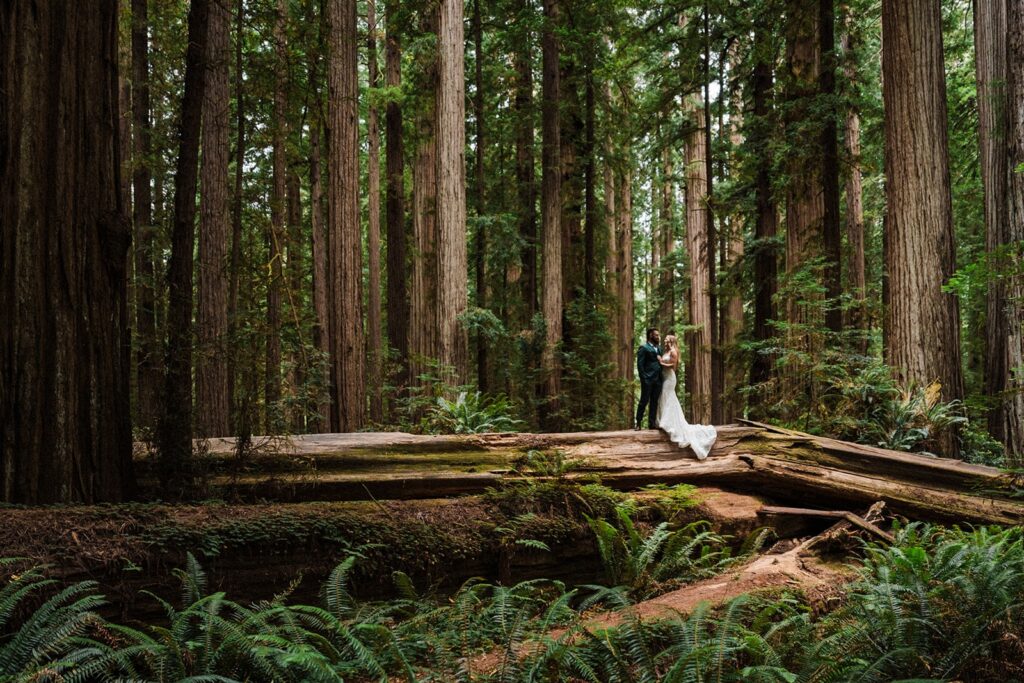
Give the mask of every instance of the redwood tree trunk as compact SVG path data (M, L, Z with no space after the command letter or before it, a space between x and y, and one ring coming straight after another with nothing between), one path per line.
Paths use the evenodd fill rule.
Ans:
M709 315L711 367L710 416L708 422L721 425L724 388L724 359L720 342L719 312L717 286L717 270L719 242L713 210L712 124L710 86L711 80L710 60L711 52L711 36L709 0L704 0L702 13L704 46L702 63L703 79L703 130L706 198L705 202L706 208L705 212L707 243L706 255L707 267L708 297L710 305Z
M199 437L230 436L229 393L227 365L228 349L227 255L229 234L228 194L229 172L229 118L230 110L228 85L230 2L216 2L210 7L206 66L206 81L202 120L202 165L200 183L200 227L198 260L197 319L198 350L195 369L197 416L196 433Z
M327 0L328 48L328 153L329 165L328 188L328 267L332 409L331 430L338 432L357 431L365 422L365 350L362 342L363 320L361 283L362 255L357 183L352 180L359 177L358 156L358 102L356 0Z
M584 288L588 298L593 303L596 292L596 275L597 271L596 250L598 223L598 211L596 201L596 149L595 126L595 90L592 64L588 64L585 87L585 94L584 171L585 231L584 252Z
M800 405L815 405L816 384L807 366L823 346L824 297L821 291L809 291L799 283L802 277L817 285L825 284L819 261L824 257L823 241L825 214L823 175L824 162L822 100L820 96L821 75L820 0L789 0L786 27L785 134L787 140L804 140L816 142L795 146L788 152L785 167L787 173L785 218L786 228L786 274L785 319L788 326L785 332L786 364L781 371L781 394L784 418L794 419Z
M631 358L629 367L624 368L620 366L619 330L620 320L624 313L623 308L618 299L618 288L620 247L618 239L618 211L616 194L619 189L618 173L613 160L613 138L609 131L604 140L603 174L604 190L604 226L606 234L605 293L614 300L609 308L609 332L612 343L609 360L614 371L615 380L623 380L626 372L633 366ZM620 425L631 424L633 411L632 404L632 373L628 378L629 384L628 399L616 402L614 415ZM604 90L606 117L611 118L613 105L610 85L605 81Z
M1008 138L1010 142L1008 156L1008 185L1006 193L1008 229L1007 239L1010 244L1024 243L1024 174L1020 170L1024 165L1024 27L1024 0L1009 0L1008 25L1010 29L1008 33ZM1021 332L1024 321L1024 280L1019 272L1010 281L1007 287L1006 325L1007 333L1007 388L1010 392L1002 408L1002 420L1005 427L1005 445L1010 463L1020 466L1024 458L1024 379L1019 368L1024 367L1024 337Z
M535 140L534 122L532 57L531 48L533 35L528 32L520 38L514 58L516 74L513 108L515 114L516 176L518 195L519 233L523 243L521 255L522 266L519 279L523 303L522 325L527 328L538 307L537 284L537 222L534 144ZM530 0L521 0L519 8L520 16L525 18L532 10Z
M483 73L483 32L480 0L474 0L473 11L473 29L475 72L474 90L475 146L474 189L475 213L477 217L475 252L475 305L482 310L487 307L487 288L486 267L487 233L483 219L486 209L485 152L485 141ZM476 341L477 381L480 392L486 392L488 388L488 374L487 343L483 334L478 334Z
M580 165L583 130L579 92L580 70L576 50L559 51L559 106L560 190L562 201L561 232L562 236L561 267L563 310L567 310L576 298L577 289L583 282L583 235L582 231L583 187ZM559 0L558 12L563 30L572 33L577 29L574 25L576 7L572 0ZM564 327L562 340L571 344L572 329Z
M294 339L291 345L287 384L293 400L289 402L286 417L293 431L301 433L306 431L307 419L306 415L309 405L305 399L305 387L309 363L308 353L301 323L305 308L304 286L305 256L306 247L303 237L303 207L301 195L301 182L294 162L288 163L286 189L286 217L287 239L286 284L287 320Z
M771 104L773 81L772 60L770 53L769 34L759 29L755 34L755 60L751 82L754 121L748 126L751 148L756 150L755 175L756 218L753 257L754 314L753 338L762 347L752 360L751 371L751 385L763 384L771 379L773 362L764 348L775 335L770 322L777 318L775 304L778 262L776 239L778 225L778 212L771 186L773 161L770 151L771 130L774 124L774 116ZM759 396L759 392L751 395L754 401Z
M192 354L193 262L200 128L204 90L203 58L206 48L210 0L192 0L188 17L188 43L179 137L179 150L175 181L174 214L170 260L167 273L168 291L167 343L165 364L166 380L160 432L161 483L169 495L179 495L190 482L190 462L192 451Z
M244 37L244 8L245 0L237 0L237 9L235 19L235 66L234 81L236 104L236 137L233 209L228 288L228 332L230 341L235 342L238 330L239 287L242 253L244 190L243 179L245 156L245 104L243 51ZM237 436L244 436L238 428L239 422L236 380L237 363L236 354L229 354L227 363L229 414L231 422L231 433Z
M547 400L541 422L548 427L553 426L553 415L558 412L558 396L561 389L560 364L558 359L557 346L562 337L563 294L562 289L562 245L561 222L562 205L560 155L561 150L560 131L560 85L559 46L556 32L560 21L559 0L544 0L544 27L542 33L542 216L543 238L543 288L542 311L546 327L546 334L542 360L544 376L544 395Z
M859 333L855 345L861 353L866 353L868 348L868 325L866 305L866 282L863 195L861 172L860 119L856 105L850 105L847 109L845 120L845 137L844 141L849 167L845 185L845 203L846 209L845 224L848 252L847 285L855 303L850 309L848 326ZM857 88L859 79L856 68L856 58L853 53L856 47L856 38L852 33L852 16L848 8L844 8L844 30L842 38L844 57L844 75L850 87Z
M728 294L722 308L722 333L721 344L724 352L727 356L725 398L723 402L723 424L742 416L744 397L741 391L746 382L746 372L737 349L744 326L743 283L742 272L744 257L743 217L738 211L728 215L728 226L725 238L728 281L727 288ZM736 101L736 112L730 117L729 126L730 148L730 174L738 177L738 151L743 143L742 91L738 85L730 97Z
M330 284L328 277L328 249L324 221L323 196L321 173L321 130L322 124L318 115L311 124L310 141L309 170L311 224L311 252L313 264L313 301L315 318L314 331L314 345L323 358L329 359L331 346L330 341L330 317L328 309L328 291ZM331 404L329 398L318 406L314 430L323 432L330 429ZM329 380L330 364L327 365L327 375L324 379ZM318 112L321 107L318 100Z
M689 322L694 328L689 340L690 361L687 373L690 387L692 420L697 423L709 424L712 417L712 350L714 322L712 316L710 255L716 252L708 233L708 185L703 107L699 94L687 98L684 114L691 126L684 145L686 189L686 234L690 268Z
M156 325L156 307L154 253L153 247L155 228L153 223L151 183L151 129L148 24L148 0L132 0L132 69L133 189L134 201L132 206L135 237L134 253L135 267L134 287L136 308L136 332L137 346L135 352L136 374L137 425L151 430L156 426L162 378L160 348Z
M1009 214L1012 202L1007 200L1013 169L1009 163L1009 127L1008 70L1007 11L1012 2L975 2L975 43L981 172L984 188L984 210L986 229L986 249L995 267L1002 268L1008 264L997 255L1010 242ZM1015 397L1006 393L1013 383L1013 355L1020 356L1020 350L1010 349L1014 340L1019 348L1019 319L1016 329L1012 328L1014 313L1019 304L1008 299L1006 280L996 277L989 285L987 296L987 322L985 338L985 390L992 403L988 416L989 433L1005 445L1012 431L1020 432L1022 428L1014 426L1013 420L1020 420L1021 414L1014 415ZM1022 444L1018 441L1008 452L1019 452Z
M0 91L5 95L0 110L0 308L6 318L0 328L0 501L22 503L119 501L131 490L130 343L127 304L127 273L130 226L120 193L120 141L118 137L118 20L116 3L45 3L11 0L0 9Z
M661 204L660 199L665 182L664 176L656 176L652 173L651 184L651 199L652 217L650 231L650 261L646 280L647 294L645 298L646 306L645 317L649 323L660 327L664 336L667 327L661 323L660 311L660 302L659 273L662 262L662 250L664 226L664 208ZM660 126L654 135L654 139L661 139ZM652 155L660 151L652 148Z
M466 331L459 318L469 306L467 285L468 269L466 234L465 129L464 34L462 0L440 0L438 29L439 73L437 96L437 176L438 336L438 360L455 371L454 384L464 384L468 373L468 343Z
M389 346L397 355L395 362L398 369L396 383L400 388L408 385L409 353L408 333L409 319L406 248L403 129L402 114L399 102L389 100L385 114L386 157L387 287L387 333ZM390 88L399 88L401 84L401 61L400 40L397 23L398 0L390 0L386 6L387 32L385 54L386 67L385 72L386 85Z
M633 398L635 357L634 334L635 302L634 297L632 195L632 165L627 162L625 170L619 174L619 184L615 194L616 200L616 242L618 254L616 261L617 272L615 277L618 312L616 317L617 329L614 337L617 350L617 363L620 379L628 389L623 397L622 414L632 420L634 405ZM630 160L628 145L624 152Z
M835 23L834 0L819 0L818 25L820 53L819 92L824 110L821 134L822 162L822 234L823 254L826 261L823 276L826 297L831 301L825 312L825 325L831 332L842 331L842 312L839 300L842 290L839 171L836 108L834 104L836 59L835 54Z
M368 232L367 242L368 260L367 322L366 355L369 364L368 377L370 420L379 424L383 422L382 368L383 364L382 321L380 245L380 141L377 106L371 105L368 112ZM369 87L373 89L379 88L379 70L377 62L377 24L374 0L367 0L367 35Z
M941 291L953 273L955 261L947 139L947 113L940 5L932 0L883 0L883 89L885 116L885 161L887 210L884 245L887 288L885 339L886 358L904 381L925 385L940 381L943 401L963 398L963 384L960 359L959 317L956 295ZM946 446L954 455L952 442Z
M287 0L278 0L273 31L275 50L274 102L272 124L272 178L270 200L271 217L268 236L269 278L267 284L267 323L264 398L265 420L264 425L265 433L270 434L279 432L283 426L280 411L281 387L281 312L282 260L286 241L285 222L287 167L287 86L288 80L287 61L286 22L288 14Z
M426 363L438 357L438 328L437 217L437 143L436 90L438 86L438 62L427 55L416 87L422 98L417 112L418 142L415 154L413 173L413 221L414 249L412 275L409 342L411 373L415 384L428 367ZM437 13L427 12L423 17L422 31L436 32Z
M674 172L671 149L667 146L662 150L661 187L661 214L659 224L658 247L661 263L657 281L659 307L655 324L661 325L663 330L675 330L675 301L674 292L675 284L673 263L670 257L675 248L674 231L674 207L675 201Z

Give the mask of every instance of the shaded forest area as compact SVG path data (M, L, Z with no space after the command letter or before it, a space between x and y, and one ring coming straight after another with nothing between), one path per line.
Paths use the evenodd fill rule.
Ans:
M1024 0L781 0L632 3L579 0L138 0L42 3L12 0L0 12L0 312L0 501L20 503L117 501L136 494L133 448L153 453L164 497L188 495L197 477L194 438L236 436L240 456L253 447L252 435L394 429L409 431L602 430L631 426L635 351L649 325L684 339L685 412L692 422L723 424L745 417L886 448L930 452L1016 467L1024 456L1021 242L1024 238Z

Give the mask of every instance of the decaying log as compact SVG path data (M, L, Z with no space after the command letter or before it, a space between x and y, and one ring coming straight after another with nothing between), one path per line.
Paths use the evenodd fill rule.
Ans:
M839 521L824 531L806 539L783 552L761 554L721 574L693 583L619 610L602 612L589 619L583 626L583 630L595 635L631 620L652 621L686 615L702 604L717 606L746 594L780 589L799 590L812 602L819 604L837 598L843 587L858 576L852 566L824 561L811 549L830 542L839 533L855 524L845 516L851 516L891 539L873 523L880 521L884 503L876 502L862 517L847 512L832 513L841 517ZM538 641L528 640L513 653L495 650L472 659L469 664L473 670L494 674L506 656L524 657L538 647ZM557 629L546 634L555 639L565 634L564 629ZM775 510L795 510L788 508L775 508ZM801 512L821 512L809 510Z
M917 519L947 523L1024 524L1024 503L1008 495L1005 475L997 469L940 458L897 452L751 423L719 427L719 437L708 459L700 461L655 430L553 434L498 434L455 436L425 436L397 433L322 434L292 437L240 460L235 457L232 439L208 440L204 458L211 486L239 499L302 500L409 499L478 493L517 477L550 475L523 468L519 460L528 450L557 451L574 465L564 468L568 477L600 476L604 484L625 490L655 483L688 483L765 496L780 504L821 509L856 509L884 499L893 512ZM140 478L147 479L146 461L139 461Z
M850 524L868 532L888 543L894 543L893 536L865 519L849 511L831 511L811 509L774 506L767 506L759 509L759 514L770 515L790 515L816 517L844 520Z

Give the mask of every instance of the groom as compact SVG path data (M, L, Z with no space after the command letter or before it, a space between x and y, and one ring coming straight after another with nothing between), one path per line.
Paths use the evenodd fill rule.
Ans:
M649 405L648 418L648 428L654 430L657 426L657 409L662 386L662 368L659 362L661 350L658 345L660 341L660 334L656 328L648 328L646 337L647 341L639 349L637 355L637 369L641 384L641 393L636 415L635 430L641 430L645 408Z

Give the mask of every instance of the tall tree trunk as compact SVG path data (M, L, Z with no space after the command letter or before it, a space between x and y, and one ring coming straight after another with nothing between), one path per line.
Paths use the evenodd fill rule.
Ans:
M131 37L132 49L133 183L134 202L132 207L135 236L135 267L134 288L136 308L136 327L137 347L135 351L136 373L137 425L151 430L156 426L162 377L160 351L156 325L156 305L154 255L154 228L151 187L152 170L148 23L148 0L132 0L132 26Z
M477 218L475 250L475 271L476 307L483 309L487 307L487 288L486 267L487 233L483 219L486 209L485 156L484 137L485 126L484 121L483 60L483 33L480 0L474 0L473 11L473 30L475 69L474 105L475 131L475 149L474 190L475 211ZM477 379L479 391L484 392L488 391L488 371L486 339L483 334L478 334L476 341Z
M1024 172L1020 172L1024 165L1024 27L1024 0L1009 0L1008 25L1008 116L1007 136L1009 141L1007 203L1008 243L1020 245L1024 240ZM1018 270L1007 286L1006 324L1007 336L1007 396L1002 408L1002 419L1005 426L1005 444L1009 462L1019 467L1024 460L1024 380L1020 368L1024 367L1024 302L1024 283ZM1017 258L1021 258L1018 245Z
M275 51L274 101L272 124L272 177L270 203L271 218L267 240L268 244L269 274L267 285L267 323L264 398L265 415L264 428L267 434L279 433L283 426L280 413L281 387L281 309L282 261L285 244L285 215L287 171L287 153L286 148L288 132L287 114L288 52L286 33L286 24L288 13L287 0L277 0L273 32Z
M726 263L728 275L727 296L723 306L721 347L728 356L726 367L726 380L723 422L728 423L741 416L743 407L743 396L740 390L744 385L746 372L737 349L744 324L743 287L741 271L744 257L743 217L736 211L729 216L726 239ZM737 102L729 121L730 151L730 175L735 178L739 175L737 150L743 145L742 89L737 85L731 97Z
M706 424L712 420L712 358L713 328L711 290L712 285L709 264L715 249L708 233L708 185L703 108L700 95L693 95L686 100L684 115L691 127L684 144L686 191L686 234L690 268L689 322L694 329L690 338L690 361L687 375L690 379L692 420Z
M605 293L614 301L609 309L609 331L612 344L610 355L610 362L613 369L613 376L618 380L623 380L627 369L620 366L621 356L619 339L620 321L624 314L623 306L618 297L619 267L620 247L618 239L618 210L616 193L620 189L618 175L613 159L614 146L611 131L606 133L604 144L603 172L604 190L604 226L606 233L606 248L604 269L605 277ZM633 414L632 399L633 392L632 381L632 373L628 378L628 389L625 393L627 398L616 402L614 416L621 426L631 423ZM604 98L607 118L611 120L613 103L610 84L606 81L604 87ZM630 368L633 362L629 358Z
M465 124L464 34L462 0L440 0L438 29L439 73L437 96L437 182L438 330L438 359L446 366L454 368L456 384L464 383L468 374L468 341L466 331L459 318L468 308L468 261L466 237Z
M133 149L132 132L133 119L132 108L132 89L130 83L130 76L132 68L132 46L129 32L129 40L125 41L121 38L122 33L119 28L117 73L118 83L118 96L117 100L118 114L119 184L120 202L127 216L133 216L132 197L132 153ZM129 301L134 298L132 279L129 275L128 296ZM122 9L127 2L119 0L118 5Z
M997 252L1008 243L1010 203L1006 201L1010 171L1009 163L1007 89L1008 70L1007 39L1007 12L1009 2L974 2L974 31L978 101L981 174L984 188L984 213L986 229L986 251L997 267ZM985 390L992 403L988 416L989 433L996 439L1005 444L1009 427L1005 419L1005 395L1013 369L1008 365L1010 333L1006 311L1007 305L1005 281L996 277L988 288L985 345Z
M635 316L633 267L632 164L627 162L625 170L618 174L618 187L616 191L616 237L617 251L616 296L619 309L616 317L617 329L614 337L617 350L618 377L628 389L623 397L622 414L632 419L634 403L633 389L634 385L634 322ZM628 145L624 152L630 160Z
M362 254L357 183L352 181L359 177L358 156L358 97L356 4L354 0L327 0L328 14L328 216L327 232L332 400L331 430L339 432L357 431L365 422L365 369L361 280L362 270Z
M660 272L662 261L662 250L664 227L664 208L661 202L661 197L665 182L664 175L653 172L651 176L651 211L652 215L650 229L650 260L646 279L648 294L645 299L646 307L645 318L648 324L660 327L663 337L666 333L668 327L662 324L660 313L661 309ZM654 139L660 139L662 135L659 126L654 135ZM661 150L652 147L651 152L661 157Z
M127 283L128 253L131 237L127 206L122 205L118 108L118 17L116 3L47 3L13 0L0 6L0 90L4 97L0 112L0 309L5 315L0 331L0 502L33 503L119 501L131 491L130 346Z
M201 437L230 436L229 393L227 366L228 348L227 256L229 232L228 195L229 171L229 122L230 106L228 89L230 2L216 2L210 7L206 63L206 80L202 119L202 164L200 182L200 216L198 266L197 352L195 374L196 418L196 434Z
M330 282L328 276L328 243L324 223L323 195L321 176L321 117L317 115L311 125L310 138L309 171L311 226L311 252L313 264L313 301L315 318L314 331L314 344L322 358L329 359L331 346L330 341L330 319L328 305ZM331 404L329 398L318 405L314 431L324 432L330 429ZM321 111L321 105L318 94L317 111ZM328 365L326 375L325 380L329 380L330 370Z
M835 84L836 59L835 50L835 21L834 0L819 0L818 21L818 32L820 44L820 55L819 90L824 111L821 134L822 160L822 209L823 253L825 260L823 276L826 297L831 301L825 312L825 325L831 332L842 331L842 311L839 300L842 293L839 164L838 153L836 108L834 102L836 89Z
M438 332L437 215L437 128L436 93L438 85L438 63L427 54L416 88L422 98L417 114L418 141L414 159L413 178L413 220L414 250L411 295L410 336L409 341L413 382L430 368L425 364L438 357ZM426 33L436 32L437 13L429 12L422 19L422 30Z
M674 207L675 203L674 174L671 149L667 145L661 151L661 210L658 246L661 263L657 281L657 286L659 306L655 324L661 325L665 330L674 330L675 324L674 267L670 258L675 248L674 231Z
M514 58L516 73L513 109L515 113L516 177L518 196L519 222L519 233L523 243L521 258L522 265L519 279L524 311L521 323L526 328L538 308L537 283L537 221L534 144L535 137L534 124L532 56L531 52L532 34L528 33L520 38ZM521 0L519 7L520 16L524 18L532 12L531 0Z
M778 213L771 185L773 161L770 151L771 131L774 125L774 113L771 105L773 84L773 78L770 35L763 28L755 32L754 64L751 82L754 121L748 126L751 146L756 152L754 181L756 205L755 237L753 255L754 316L753 327L753 338L761 347L752 360L750 379L753 385L763 384L771 380L773 361L764 348L775 335L770 322L776 319L775 296L777 289L778 256L775 243L778 226ZM760 396L759 392L752 394L752 401L757 401Z
M819 0L790 0L787 6L786 40L787 70L785 87L786 111L785 122L786 138L791 140L806 139L818 140L818 144L799 147L789 155L786 165L789 178L786 189L786 274L789 286L786 298L786 345L793 360L783 371L783 391L789 405L814 404L815 384L800 359L815 354L821 349L822 297L818 292L797 291L796 279L810 268L813 282L822 282L822 275L816 263L823 257L823 235L825 214L823 180L822 117L816 110L819 100L821 66Z
M943 401L963 398L963 384L960 357L959 316L956 295L941 290L953 273L955 261L947 139L947 114L940 6L932 0L883 0L883 94L885 114L885 159L887 211L884 244L886 278L886 323L884 331L886 359L904 381L925 385L938 380ZM948 455L956 455L953 442L944 444Z
M382 371L383 363L381 282L380 189L380 139L377 107L371 103L368 113L368 235L367 242L368 260L367 325L368 329L366 355L369 364L368 375L370 420L379 424L383 422L383 380ZM377 60L377 24L374 0L367 0L367 35L369 88L374 89L379 88L379 70Z
M309 364L307 349L303 335L302 322L305 300L303 295L306 246L303 237L303 208L301 196L301 182L294 161L290 161L287 170L286 193L286 213L287 241L286 282L287 318L294 340L291 346L288 380L291 395L296 399L290 402L287 418L292 430L301 433L306 431L308 405L305 399L304 387Z
M557 348L562 336L563 295L562 286L562 205L560 155L561 150L560 129L560 71L557 29L560 23L559 0L544 0L544 27L542 33L542 214L543 240L543 298L542 311L546 327L546 335L542 359L544 378L544 395L546 400L542 422L549 429L555 425L554 415L559 411L558 398L561 388L561 373Z
M596 149L595 126L595 99L593 65L588 62L585 86L585 112L584 153L585 157L584 176L585 226L584 259L584 286L587 297L593 304L596 291L596 241L598 226L598 215L596 201Z
M724 359L720 342L720 333L717 286L718 237L712 209L713 201L712 128L710 86L711 82L710 61L711 47L710 10L709 1L705 0L702 10L704 46L702 63L703 79L703 123L705 178L706 195L705 204L707 267L707 297L710 305L709 334L711 365L711 390L708 396L710 403L709 421L715 424L722 424L722 399L724 392Z
M855 347L862 353L866 353L868 346L868 325L866 303L865 237L862 181L861 174L860 121L858 108L851 104L846 111L844 144L849 167L845 185L845 202L846 208L845 225L848 250L847 285L855 302L849 312L848 326L859 333ZM844 56L844 76L851 88L856 88L859 81L855 56L856 38L853 34L853 21L849 7L844 5L842 44Z
M167 273L168 291L168 339L165 364L166 378L160 435L160 475L163 490L172 496L180 494L191 482L190 463L192 452L192 365L193 258L200 131L204 89L203 60L206 48L210 0L192 0L188 17L188 42L179 137L179 150L175 182L174 216L170 260Z
M389 346L397 356L395 363L397 370L396 384L401 388L408 384L409 356L408 330L409 324L409 309L407 281L403 127L401 107L398 102L392 100L387 103L385 114L386 161L387 283L387 333ZM388 88L397 89L401 84L401 52L397 16L399 1L389 0L386 5L386 15L385 80ZM391 411L397 408L392 401Z
M235 70L234 79L236 106L236 136L234 190L228 290L228 338L232 344L237 342L239 298L239 286L242 252L243 205L243 180L245 156L245 104L243 55L244 35L244 0L237 0L235 35ZM236 396L236 374L237 366L236 353L228 354L227 375L230 428L230 433L245 438L236 427L239 423Z
M575 51L559 49L559 140L561 177L560 188L562 203L561 229L562 233L561 265L563 312L576 299L577 291L583 280L582 259L583 236L582 229L583 190L582 175L579 168L583 134L583 125L579 92L580 68ZM573 0L558 0L559 23L568 33L575 31L575 8ZM573 332L567 326L563 331L563 341L568 343Z

